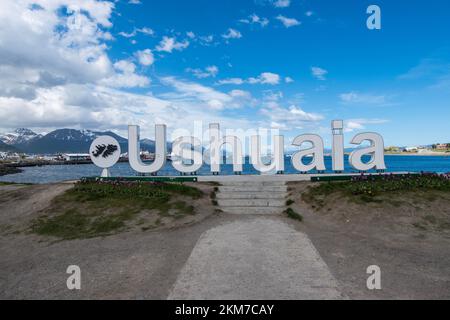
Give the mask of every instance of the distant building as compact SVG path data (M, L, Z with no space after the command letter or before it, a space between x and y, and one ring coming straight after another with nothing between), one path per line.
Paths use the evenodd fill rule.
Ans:
M405 147L403 151L408 152L416 152L418 151L418 147Z
M65 161L83 161L90 160L90 155L88 154L77 154L73 153L75 154L64 154L63 157Z
M384 151L389 152L399 152L402 150L399 147L395 146L390 146L384 149L386 150Z
M441 144L436 144L436 149L439 150L445 150L449 149L448 146L448 144L444 143L439 143Z

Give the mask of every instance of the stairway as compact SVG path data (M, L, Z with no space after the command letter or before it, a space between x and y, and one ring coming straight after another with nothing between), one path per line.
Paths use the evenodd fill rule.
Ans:
M220 184L216 197L219 207L223 212L233 214L281 214L285 208L285 205L287 193L287 187L284 181L227 181Z

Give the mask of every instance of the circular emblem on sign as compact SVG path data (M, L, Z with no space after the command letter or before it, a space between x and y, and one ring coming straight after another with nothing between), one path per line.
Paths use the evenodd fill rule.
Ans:
M115 138L108 136L100 136L93 141L90 147L90 157L93 163L97 166L101 168L109 168L113 166L119 160L121 152L120 146L118 142Z

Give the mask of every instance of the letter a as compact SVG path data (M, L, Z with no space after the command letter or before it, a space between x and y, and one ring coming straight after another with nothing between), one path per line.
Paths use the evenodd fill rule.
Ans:
M367 268L366 272L367 274L371 274L368 278L366 283L367 287L370 291L375 289L380 290L381 288L381 270L379 266L375 265L372 265Z
M373 29L380 30L381 28L381 10L379 6L375 5L370 5L367 9L367 14L372 14L368 17L367 22L367 28L370 30L375 30Z
M71 265L67 268L66 272L67 274L71 274L68 278L66 282L67 287L70 291L75 289L80 290L81 288L81 271L79 266L75 265Z

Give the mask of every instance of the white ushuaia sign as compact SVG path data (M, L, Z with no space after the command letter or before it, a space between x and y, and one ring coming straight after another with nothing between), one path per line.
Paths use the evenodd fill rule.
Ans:
M223 147L227 146L231 150L233 171L237 174L242 173L244 160L242 142L236 135L229 135L221 136L219 124L214 123L209 125L209 145L204 149L201 140L192 136L182 136L175 139L172 145L172 166L178 171L184 174L191 174L197 172L204 162L209 163L211 173L215 175L220 173L223 156ZM155 156L153 162L145 163L141 160L140 152L139 126L131 124L128 128L128 152L129 164L136 172L144 174L155 174L165 166L167 157L167 148L166 125L160 124L155 126ZM381 171L386 169L384 158L384 142L381 135L373 132L357 133L349 143L359 147L349 154L349 163L355 170L363 172L373 169ZM321 136L314 134L302 134L293 139L292 145L299 147L299 150L291 155L292 166L300 173L306 173L312 170L322 172L326 170L324 158L324 143ZM284 136L275 134L272 138L272 154L270 162L264 161L261 149L261 135L251 135L250 140L250 146L249 159L254 168L261 173L283 173L285 169L284 154ZM94 164L103 169L102 176L109 176L108 168L112 167L119 159L121 153L120 146L116 139L109 136L101 136L94 140L90 148L90 156ZM332 171L339 173L344 172L344 151L343 120L333 120L331 124L332 138ZM305 156L313 157L306 165L303 160ZM370 156L370 160L365 162L361 159L366 155ZM368 146L361 147L362 142L369 142ZM310 148L301 148L307 143Z

